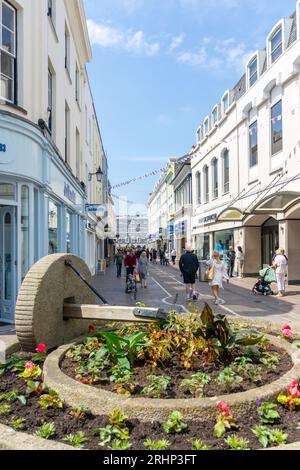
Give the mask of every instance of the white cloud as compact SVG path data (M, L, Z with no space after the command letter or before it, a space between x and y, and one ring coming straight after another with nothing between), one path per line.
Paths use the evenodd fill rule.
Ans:
M147 56L153 56L159 53L160 49L160 43L156 41L152 41L146 37L144 32L141 30L135 32L129 31L131 30L123 31L114 27L95 22L89 19L87 22L91 43L103 47L114 47L136 53L143 54Z
M170 51L173 51L179 47L180 47L184 40L185 36L183 33L179 35L172 38L171 44L170 47Z

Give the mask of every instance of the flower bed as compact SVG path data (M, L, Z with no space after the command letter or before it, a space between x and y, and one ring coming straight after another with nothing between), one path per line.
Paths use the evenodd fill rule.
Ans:
M80 449L109 449L122 450L129 449L140 450L144 449L153 450L223 450L229 449L241 450L269 448L300 440L300 414L298 410L300 403L298 383L294 381L287 386L278 397L278 402L261 402L252 405L251 409L237 417L225 401L219 402L211 412L209 418L192 420L185 418L178 410L173 410L165 420L148 422L143 422L136 419L129 419L119 410L115 410L109 415L94 415L86 408L73 408L64 403L57 393L44 387L41 381L44 357L44 352L35 355L21 354L13 356L2 370L0 385L0 422L17 430L38 436L43 439L65 443Z
M91 324L90 336L81 344L74 345L67 353L61 364L62 372L84 384L90 385L126 396L171 399L198 398L211 397L247 391L273 382L290 370L293 365L290 355L284 350L275 345L261 333L252 329L234 329L223 315L215 315L207 305L200 317L196 313L187 318L171 315L171 322L135 327L116 327L111 331L96 330Z

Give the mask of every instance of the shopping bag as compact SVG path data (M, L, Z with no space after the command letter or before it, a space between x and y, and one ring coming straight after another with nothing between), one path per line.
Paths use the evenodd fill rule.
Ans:
M140 283L141 281L140 276L138 272L134 272L134 276L135 280L136 283Z
M212 281L214 279L215 275L215 269L213 265L212 267L207 270L205 274L205 280L208 281Z

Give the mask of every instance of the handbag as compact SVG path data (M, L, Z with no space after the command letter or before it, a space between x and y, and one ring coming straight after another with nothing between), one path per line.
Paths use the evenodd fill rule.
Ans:
M215 269L214 265L208 269L205 274L205 280L208 281L213 281L213 280L215 276Z
M134 272L135 281L136 283L140 283L141 281L140 276L138 272Z

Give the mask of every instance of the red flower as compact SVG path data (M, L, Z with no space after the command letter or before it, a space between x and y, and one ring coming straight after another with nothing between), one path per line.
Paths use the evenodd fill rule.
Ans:
M35 352L36 351L38 353L45 353L47 350L46 345L42 343L36 348Z
M290 325L287 324L285 325L281 328L282 332L284 330L291 330L292 329Z
M95 325L94 324L90 324L89 327L89 332L91 333L95 331Z
M218 406L219 410L225 413L227 416L231 416L231 412L229 410L227 403L224 401L220 401L217 406Z
M300 393L298 389L298 382L295 380L293 380L290 385L291 386L287 387L287 390L289 394L292 398L298 398L300 397Z

